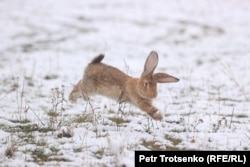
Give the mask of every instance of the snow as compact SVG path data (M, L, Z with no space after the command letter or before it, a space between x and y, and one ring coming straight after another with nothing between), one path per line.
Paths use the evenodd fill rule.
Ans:
M126 0L117 1L113 0L107 2L102 0L92 1L88 0L84 1L48 0L39 1L19 0L14 1L2 0L0 4L0 36L1 42L0 53L0 163L4 166L65 166L134 166L134 150L249 150L250 140L250 79L249 75L250 67L250 24L249 20L250 10L250 2L246 0L189 0L158 0L153 2L145 0L138 1ZM163 121L154 121L136 107L126 104L121 106L116 102L101 96L92 97L90 104L81 100L76 104L68 103L68 96L73 87L81 77L84 69L94 56L100 53L105 53L104 63L117 67L133 76L140 76L146 58L151 50L157 50L160 60L156 71L166 72L179 78L181 82L168 84L158 84L158 97L154 100L154 104L164 116ZM6 148L15 148L12 156L6 156ZM56 110L52 104L53 99L59 101ZM59 90L58 96L54 90Z

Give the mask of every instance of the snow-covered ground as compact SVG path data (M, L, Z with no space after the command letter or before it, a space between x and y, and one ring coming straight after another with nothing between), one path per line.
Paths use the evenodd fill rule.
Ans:
M125 166L129 167L134 165L134 150L250 150L250 44L250 2L246 0L164 0L146 1L122 0L118 1L90 0L44 0L40 1L24 0L0 0L0 7L0 122L0 166ZM139 76L142 70L145 59L152 49L158 52L160 61L156 70L166 72L180 78L180 82L171 84L160 84L158 88L159 95L154 102L164 116L163 121L154 121L143 112L128 104L120 106L116 102L101 96L92 97L90 103L79 101L76 105L68 102L68 96L74 85L81 78L83 70L91 59L96 55L102 52L106 55L103 62L117 67L133 76Z

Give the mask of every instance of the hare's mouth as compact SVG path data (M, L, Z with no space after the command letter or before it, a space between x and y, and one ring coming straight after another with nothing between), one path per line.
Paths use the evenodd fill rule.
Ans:
M148 99L152 99L156 98L157 94L158 93L151 93L150 91L150 93L142 91L138 91L138 94L143 98Z

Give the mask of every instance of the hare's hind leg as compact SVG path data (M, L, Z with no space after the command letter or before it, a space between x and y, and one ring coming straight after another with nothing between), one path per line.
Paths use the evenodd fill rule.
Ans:
M147 112L147 114L151 116L153 119L157 120L161 120L163 119L161 114L159 113L157 108L152 105L151 102L147 101L141 101L137 106L143 111Z
M70 102L74 103L76 102L78 98L83 98L86 102L88 99L87 93L88 92L84 91L84 84L82 80L80 80L75 86L71 92L69 96L69 98Z

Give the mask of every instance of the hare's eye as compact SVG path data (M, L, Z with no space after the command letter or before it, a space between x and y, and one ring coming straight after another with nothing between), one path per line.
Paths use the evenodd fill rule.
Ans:
M149 85L148 82L144 82L144 86L147 87Z

